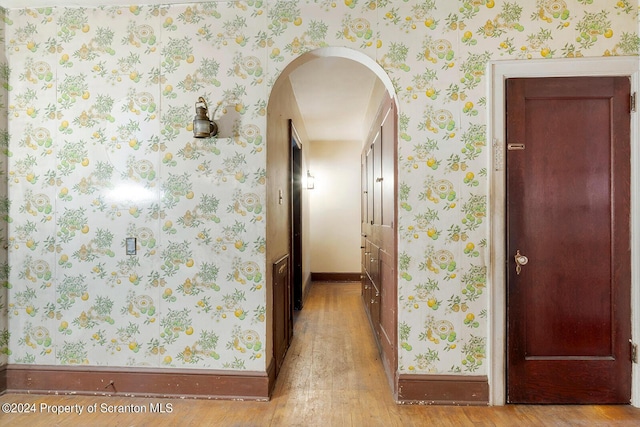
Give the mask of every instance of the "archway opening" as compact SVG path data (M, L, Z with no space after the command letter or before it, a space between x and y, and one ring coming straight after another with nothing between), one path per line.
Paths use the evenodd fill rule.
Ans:
M396 177L398 104L391 80L377 63L363 53L345 48L323 48L303 54L285 67L272 88L267 109L267 234L266 249L267 271L273 270L276 262L286 258L289 271L288 283L276 283L275 274L267 275L267 304L271 319L267 326L273 348L273 363L276 376L291 340L294 306L301 309L312 281L312 273L335 274L339 277L356 277L359 281L362 270L362 211L361 154L380 130L381 111L386 105L393 118L393 183ZM385 364L389 381L392 385L397 362L397 349L394 345L390 362ZM393 329L397 331L397 298L386 303L392 305ZM315 176L315 189L307 189L307 176ZM299 197L301 209L297 214L291 203ZM393 277L394 292L397 296L397 279ZM398 193L393 185L393 206ZM298 223L300 236L296 236L294 228ZM279 311L283 306L286 311L284 316ZM396 233L393 229L394 251ZM284 293L281 286L289 286ZM347 199L356 204L345 204Z

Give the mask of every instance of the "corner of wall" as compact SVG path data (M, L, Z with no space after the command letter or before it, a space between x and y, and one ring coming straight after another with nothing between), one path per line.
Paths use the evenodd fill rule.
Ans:
M6 390L5 367L8 363L9 347L8 349L9 336L7 307L8 303L8 249L6 249L8 240L8 230L4 212L8 204L8 187L7 178L8 174L7 165L8 127L8 115L7 104L8 92L7 88L8 78L8 67L4 41L5 27L4 20L7 10L0 7L0 50L0 176L0 206L2 210L0 221L0 394Z

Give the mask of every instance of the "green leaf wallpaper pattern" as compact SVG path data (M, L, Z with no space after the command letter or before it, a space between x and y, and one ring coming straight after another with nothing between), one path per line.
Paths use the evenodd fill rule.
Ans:
M265 370L266 310L265 206L267 105L271 87L285 66L305 52L336 45L360 51L376 60L392 79L400 104L399 149L399 371L405 373L454 373L486 375L488 300L488 205L487 168L491 144L486 140L486 65L490 60L638 55L638 6L628 1L538 0L529 2L481 0L313 0L299 1L248 0L195 3L182 5L81 8L27 8L2 11L1 99L0 130L3 153L0 159L7 178L1 189L4 242L0 299L0 363L66 364ZM194 140L191 125L197 96L204 96L224 123L236 123L215 139ZM137 237L137 255L125 255L125 237Z

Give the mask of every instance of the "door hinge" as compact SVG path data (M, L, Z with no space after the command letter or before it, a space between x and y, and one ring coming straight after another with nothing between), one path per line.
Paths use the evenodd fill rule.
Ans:
M636 94L635 92L631 94L630 99L630 106L631 112L636 112Z
M633 341L629 340L630 348L630 352L631 362L637 364L638 362L638 345L633 343Z

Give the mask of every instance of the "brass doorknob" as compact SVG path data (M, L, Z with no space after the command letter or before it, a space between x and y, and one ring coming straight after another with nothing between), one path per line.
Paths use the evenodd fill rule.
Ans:
M516 273L519 275L521 271L523 265L526 265L528 262L528 257L525 256L521 254L519 250L518 249L514 257L516 265Z

